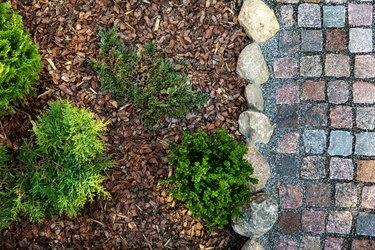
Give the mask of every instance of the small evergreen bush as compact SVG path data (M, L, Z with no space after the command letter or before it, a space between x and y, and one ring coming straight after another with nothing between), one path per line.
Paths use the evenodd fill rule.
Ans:
M204 219L209 229L220 228L224 227L229 221L232 216L236 217L240 215L240 206L250 199L249 182L255 183L258 181L250 177L253 172L252 167L243 157L247 149L243 143L239 143L224 130L217 130L211 134L201 131L193 134L189 133L184 133L181 145L172 145L169 157L169 163L175 167L174 174L161 183L170 185L172 196L179 200L186 202L187 206L197 218Z
M10 106L30 93L34 82L38 79L38 75L42 67L41 57L38 53L37 47L33 44L29 35L24 29L21 16L13 11L8 3L0 3L0 114L5 114L10 112L14 109Z
M18 153L18 159L23 171L8 171L7 175L11 175L14 181L1 189L0 195L0 228L4 228L21 213L25 213L33 221L39 221L47 215L60 214L65 214L71 217L76 216L79 211L88 201L92 201L95 196L99 195L109 198L109 194L102 185L103 180L102 171L112 166L113 162L105 155L105 145L99 137L105 129L105 124L95 119L93 114L86 110L75 107L66 101L56 101L50 104L49 109L40 116L32 128L35 135L35 141L25 140Z
M8 151L5 145L1 145L0 143L0 170L2 167L6 167L9 164L10 160L10 155L9 157Z
M137 107L142 109L141 120L146 127L152 127L156 125L158 121L166 116L181 118L187 114L191 110L200 106L208 100L206 95L197 90L193 90L188 76L174 69L173 65L169 59L165 58L163 54L156 49L155 45L151 44L146 44L142 49L138 50L126 47L119 36L115 27L112 30L100 30L100 46L101 50L98 59L90 63L100 76L100 81L102 89L107 91L113 96L121 101L130 101Z

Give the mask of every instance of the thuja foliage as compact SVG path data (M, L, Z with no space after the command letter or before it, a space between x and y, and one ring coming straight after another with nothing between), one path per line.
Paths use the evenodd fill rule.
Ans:
M42 66L41 58L36 47L33 43L29 35L23 26L22 17L17 13L12 10L9 4L0 1L0 114L5 114L13 110L11 106L12 105L27 95L32 91L33 84L37 79Z
M179 200L186 202L187 206L197 218L204 219L209 229L222 228L227 224L232 216L236 217L240 215L240 206L250 200L249 182L254 183L258 181L251 177L253 170L252 166L243 158L246 151L246 147L242 142L238 142L224 130L218 130L210 134L202 131L195 133L184 133L181 145L171 145L171 152L169 156L169 163L175 167L174 174L161 183L170 185L172 196Z
M104 178L102 171L112 166L113 162L105 155L105 145L99 137L105 130L105 123L95 119L94 115L87 110L75 107L66 101L54 101L50 106L48 110L41 115L33 126L35 140L25 140L18 152L18 159L21 170L17 172L10 170L8 175L12 175L12 181L2 188L0 199L0 228L4 228L21 213L25 214L33 221L39 221L47 215L62 214L74 217L87 202L93 200L95 196L109 197L109 194L102 185Z
M207 96L198 90L193 90L191 84L190 80L187 75L176 70L170 60L163 55L153 44L147 44L142 48L138 50L130 47L126 47L118 35L116 28L100 31L100 46L101 50L98 58L90 63L100 76L100 83L102 88L119 100L124 102L129 101L142 110L141 119L146 127L153 127L163 118L167 116L179 118L184 116L191 110L200 106L207 101Z
M0 182L0 229L6 227L9 223L17 218L20 208L20 201L18 193L20 191L15 183L16 179L15 172L13 168L9 151L6 146L0 144L0 177L1 181Z
M5 145L1 145L0 143L0 168L7 166L10 160L10 155L9 157L8 151Z

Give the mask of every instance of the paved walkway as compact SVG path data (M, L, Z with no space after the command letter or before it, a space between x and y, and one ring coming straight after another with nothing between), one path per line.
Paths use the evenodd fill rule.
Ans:
M310 0L310 3L301 3L297 0L282 0L272 3L280 21L282 29L273 43L264 48L269 63L273 65L273 77L269 85L264 87L270 108L268 112L276 125L276 132L272 143L271 160L273 171L277 173L273 184L280 200L280 212L278 224L272 234L274 249L375 249L375 84L374 25L374 10L372 1L363 1L356 3L348 3L344 0L327 0L321 3L317 0Z

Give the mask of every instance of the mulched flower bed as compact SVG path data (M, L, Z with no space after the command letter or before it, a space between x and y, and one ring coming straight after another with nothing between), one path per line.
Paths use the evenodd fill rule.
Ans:
M171 1L161 0L149 1L129 0L125 1L115 0L43 0L31 1L12 1L12 5L24 15L24 22L41 49L45 66L35 96L25 100L15 115L1 118L0 139L16 149L20 144L20 138L30 134L31 122L50 100L64 98L78 105L90 108L101 118L110 122L105 138L110 152L118 163L116 167L107 172L108 179L105 185L112 195L111 201L98 200L88 205L76 219L53 217L37 225L23 219L0 234L0 248L29 247L59 247L112 248L116 247L133 248L198 248L202 247L237 248L245 241L228 228L214 233L205 230L203 223L195 220L183 205L169 198L166 190L158 185L159 180L166 177L171 170L166 162L167 146L169 142L179 141L183 127L193 131L199 128L209 130L224 128L239 136L236 119L246 106L242 95L245 82L237 77L235 71L236 61L239 53L245 45L245 35L236 20L242 1L216 0L180 0ZM193 82L211 96L208 105L180 120L166 119L156 131L145 130L139 120L139 112L130 103L122 106L107 94L100 91L96 75L88 64L88 59L96 56L98 52L97 30L99 26L110 27L117 23L125 43L135 46L151 41L177 62L182 59L189 63L188 70Z

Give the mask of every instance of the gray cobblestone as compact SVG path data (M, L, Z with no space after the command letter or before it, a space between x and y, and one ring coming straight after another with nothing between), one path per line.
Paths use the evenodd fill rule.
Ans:
M358 155L371 156L375 156L375 132L362 132L364 133L360 133L356 134L356 142L355 153Z

